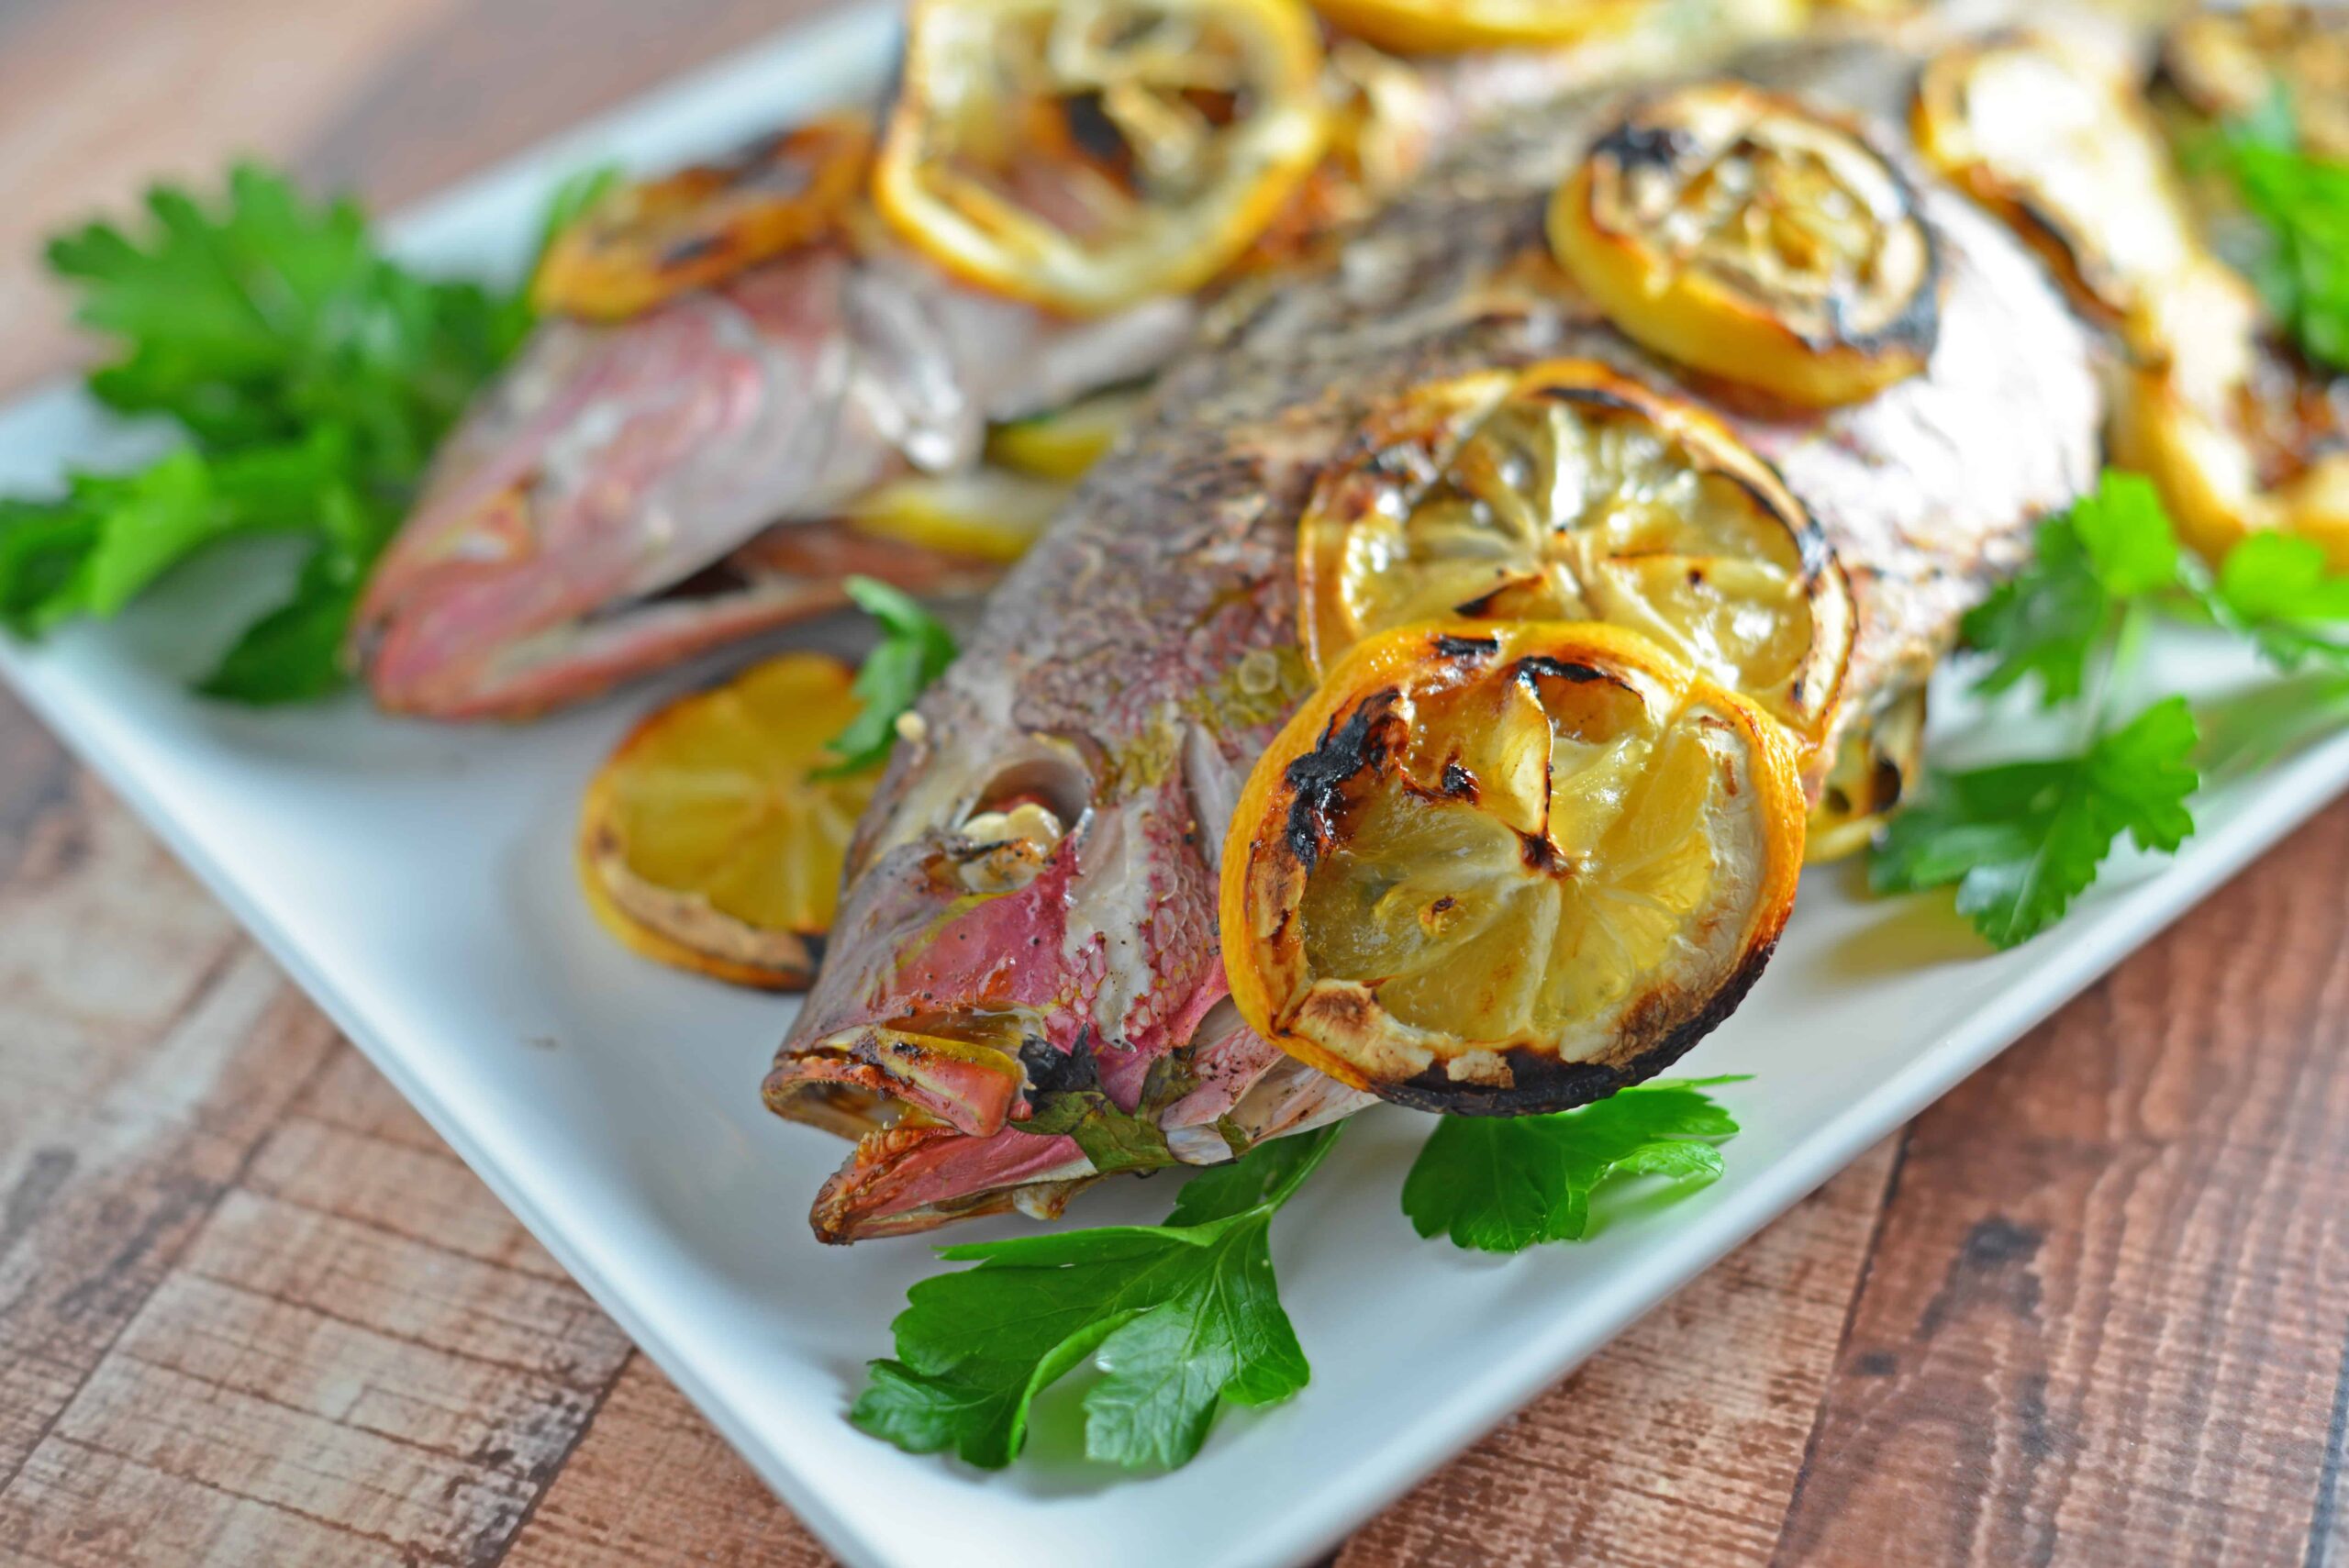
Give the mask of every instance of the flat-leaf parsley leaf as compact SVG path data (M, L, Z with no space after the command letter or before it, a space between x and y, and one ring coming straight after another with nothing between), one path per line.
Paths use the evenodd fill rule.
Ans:
M952 1449L973 1465L1007 1466L1025 1445L1030 1404L1039 1393L1089 1359L1101 1373L1084 1396L1085 1453L1093 1459L1129 1467L1177 1467L1197 1453L1222 1400L1252 1407L1281 1401L1305 1386L1310 1370L1278 1296L1269 1245L1270 1220L1328 1151L1336 1127L1265 1143L1234 1163L1192 1179L1164 1226L1092 1229L940 1249L941 1258L979 1266L917 1283L894 1327L896 1357L870 1363L870 1382L850 1412L859 1428L914 1452Z
M1691 1191L1718 1178L1724 1165L1717 1144L1740 1130L1728 1110L1702 1091L1742 1078L1717 1077L1698 1080L1658 1080L1621 1090L1608 1099L1554 1114L1508 1118L1444 1117L1423 1146L1402 1188L1402 1207L1421 1237L1447 1234L1458 1247L1510 1253L1543 1242L1581 1240L1588 1231L1591 1193L1609 1177L1643 1174L1670 1178Z

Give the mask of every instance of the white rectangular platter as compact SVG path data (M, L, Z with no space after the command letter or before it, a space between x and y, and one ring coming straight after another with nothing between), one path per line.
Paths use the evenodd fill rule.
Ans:
M802 1214L843 1146L769 1117L755 1091L794 1005L658 970L615 949L573 896L569 835L579 784L649 695L642 691L525 729L447 729L383 719L356 701L262 716L191 700L180 685L206 608L250 592L250 564L173 584L174 608L0 651L0 662L32 706L147 819L825 1541L852 1563L1238 1568L1297 1562L1327 1547L1967 1073L2349 784L2349 740L2337 740L2202 805L2203 831L2175 862L2123 861L2072 920L2022 950L1993 957L1937 899L1870 902L1850 866L1811 873L1780 955L1747 1006L1685 1062L1688 1071L1757 1074L1726 1095L1744 1124L1722 1182L1683 1204L1622 1219L1587 1243L1495 1262L1414 1238L1396 1195L1424 1121L1390 1110L1364 1117L1275 1229L1284 1296L1316 1371L1310 1388L1285 1408L1225 1418L1195 1464L1139 1480L1086 1465L1049 1410L1030 1458L1000 1475L897 1452L848 1428L842 1416L910 1283L940 1266L918 1240L828 1251L811 1240ZM429 268L484 273L518 264L550 183L602 158L651 166L716 149L881 78L895 41L894 18L877 9L838 17L731 60L473 183L398 228L401 250ZM43 488L69 463L104 465L137 445L63 387L0 414L0 494ZM1174 1186L1163 1180L1106 1184L1079 1202L1078 1221L1157 1220ZM2219 686L2247 673L2206 650L2168 645L2155 670ZM997 1220L957 1233L971 1240L1026 1225Z

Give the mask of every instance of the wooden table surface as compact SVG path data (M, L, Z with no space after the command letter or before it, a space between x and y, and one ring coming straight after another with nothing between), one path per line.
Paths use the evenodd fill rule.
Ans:
M2349 1394L2349 806L2336 806L2090 992L1358 1534L1333 1559L1346 1568L1409 1564L2280 1563L2349 1566L2342 1458ZM193 881L14 703L0 697L0 1562L31 1563L807 1564L826 1556L668 1384ZM799 0L0 0L0 389L72 362L76 351L29 250L57 223L124 200L155 172L208 174L233 150L254 150L388 206L407 200L810 8Z

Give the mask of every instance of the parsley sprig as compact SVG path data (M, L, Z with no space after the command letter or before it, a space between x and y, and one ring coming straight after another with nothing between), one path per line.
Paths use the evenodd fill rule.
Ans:
M1590 1229L1592 1194L1611 1178L1647 1175L1668 1179L1687 1193L1712 1183L1725 1168L1719 1145L1740 1130L1730 1112L1703 1091L1744 1078L1728 1076L1689 1080L1655 1080L1585 1106L1549 1115L1509 1118L1444 1118L1419 1153L1402 1188L1403 1209L1423 1239L1445 1234L1460 1248L1512 1253L1537 1244L1584 1240Z
M2092 884L2112 849L2124 836L2147 851L2174 852L2195 830L2189 802L2208 768L2271 756L2349 716L2349 647L2327 628L2349 617L2349 580L2329 574L2319 545L2288 535L2256 535L2234 548L2214 578L2182 550L2151 484L2137 476L2109 472L2068 513L2040 525L2034 562L1965 618L1964 639L1988 660L1977 685L1994 694L2032 683L2042 706L2076 714L2080 740L2067 753L1931 776L1922 799L1894 818L1871 860L1871 885L1883 894L1955 885L1957 906L1994 945L2009 948L2050 928ZM2278 668L2313 667L2332 676L2255 693L2197 712L2181 697L2167 697L2117 723L2109 709L2151 626L2162 618L2222 628L2245 639Z
M383 255L353 203L311 204L284 177L250 165L235 168L216 201L167 186L150 193L141 224L95 223L53 241L50 266L79 293L78 320L113 342L113 357L88 376L92 395L117 412L168 420L184 443L146 470L125 475L74 474L59 498L0 502L0 619L19 635L36 636L74 617L111 617L177 562L228 540L270 533L301 539L306 550L290 597L249 627L198 687L218 696L259 704L311 698L341 684L341 635L367 571L405 513L438 441L529 327L520 295L413 274Z
M1008 1466L1025 1447L1033 1401L1047 1388L1089 1362L1097 1374L1082 1398L1086 1457L1131 1469L1179 1467L1198 1452L1223 1402L1253 1407L1282 1401L1305 1387L1311 1371L1278 1296L1269 1244L1273 1218L1327 1155L1338 1127L1264 1142L1238 1160L1192 1176L1163 1226L1092 1229L940 1249L941 1258L977 1267L918 1282L894 1326L896 1356L874 1362L849 1418L865 1431L915 1453L951 1451L985 1469ZM1668 1180L1675 1198L1709 1184L1723 1172L1720 1145L1739 1131L1736 1120L1705 1091L1742 1077L1651 1082L1573 1111L1521 1118L1440 1118L1404 1183L1401 1207L1422 1238L1448 1234L1457 1246L1500 1252L1586 1237L1594 1192L1615 1179L1646 1175Z
M979 1266L917 1283L894 1327L896 1358L871 1362L869 1384L850 1412L855 1425L913 1452L953 1450L970 1463L994 1469L1008 1464L1024 1447L1031 1402L1041 1391L1089 1360L1100 1374L1083 1397L1086 1456L1127 1467L1175 1467L1197 1454L1222 1402L1255 1407L1284 1400L1306 1385L1310 1369L1278 1296L1269 1243L1271 1220L1329 1152L1337 1127L1275 1140L1189 1180L1164 1225L1083 1229L939 1249L941 1258Z
M952 636L945 627L906 593L868 576L852 576L844 582L845 592L881 628L881 639L860 667L851 691L863 703L857 717L828 747L837 760L821 771L824 776L835 776L878 767L886 762L896 737L896 722L952 662L958 652Z
M2278 100L2265 113L2225 127L2213 139L2207 157L2226 173L2261 232L2264 242L2251 272L2266 300L2310 360L2349 371L2349 165L2317 158L2299 149L2289 106Z

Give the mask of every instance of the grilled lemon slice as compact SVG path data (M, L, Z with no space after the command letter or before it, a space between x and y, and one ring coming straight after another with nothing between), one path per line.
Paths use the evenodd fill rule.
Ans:
M640 723L597 772L582 804L578 847L580 877L590 907L617 939L648 958L740 984L783 991L804 988L813 976L822 936L832 922L847 846L878 775L816 776L830 760L824 748L859 712L849 667L829 656L792 652L763 662L721 686L671 702Z
M1071 483L1084 474L1109 450L1136 417L1142 395L1134 391L1112 391L1094 395L1057 409L997 425L988 432L985 455L999 466L1036 478Z
M2240 8L2195 10L2179 21L2165 39L2163 74L2190 107L2210 119L2233 119L2258 113L2280 100L2291 113L2299 144L2313 156L2349 161L2349 8L2337 5L2252 4Z
M1223 851L1220 925L1233 998L1247 1023L1296 1057L1348 1084L1409 1106L1457 1114L1549 1112L1600 1096L1664 1068L1732 1010L1765 963L1790 906L1801 859L1805 805L1793 751L1770 717L1634 634L1591 624L1447 622L1403 628L1356 647L1252 769Z
M1314 0L1315 7L1339 29L1383 48L1408 53L1431 54L1497 49L1553 47L1627 26L1651 7L1651 0Z
M1867 846L1912 789L1921 768L1928 691L1920 685L1902 695L1880 711L1852 725L1844 734L1819 791L1806 832L1806 861L1812 864L1842 859Z
M924 549L1005 564L1023 555L1069 495L1070 486L995 468L982 468L957 474L908 476L883 484L858 500L846 520L859 533L903 541Z
M1433 127L1442 117L1427 72L1352 39L1340 38L1329 49L1322 75L1326 133L1323 152L1297 192L1231 267L1234 273L1254 272L1289 264L1336 243L1343 228L1375 211L1423 167L1434 146Z
M1919 149L1940 172L1999 218L2043 258L2076 304L2103 321L2116 322L2132 307L2145 288L2186 264L2196 249L2193 223L2166 145L2132 88L2054 41L2006 35L1944 50L1922 69L1912 103L1911 124Z
M2349 573L2349 378L2324 376L2276 339L2249 285L2217 260L2202 256L2151 291L2125 331L2132 361L2112 408L2110 443L2116 462L2150 476L2189 545L2214 562L2251 532L2279 529L2310 539L2324 547L2332 570Z
M1907 179L1852 127L1742 83L1713 81L1643 99L1601 137L1552 200L1547 230L1557 260L1625 335L1686 364L1806 406L1834 406L1860 400L1923 369L1938 331L1938 249Z
M1319 37L1299 0L922 0L912 14L904 82L875 172L875 204L895 229L945 267L982 286L1071 314L1107 313L1154 294L1189 292L1222 271L1265 228L1319 158L1325 133Z
M1431 618L1600 620L1643 633L1716 683L1746 694L1807 741L1821 735L1839 691L1853 637L1850 591L1819 528L1772 472L1712 417L1587 361L1560 361L1516 373L1482 373L1416 388L1371 420L1361 460L1322 476L1299 526L1300 617L1310 659L1326 668L1358 640L1403 623Z
M532 300L540 310L608 321L631 317L684 292L707 286L836 230L863 188L872 151L871 129L861 117L828 116L763 142L735 160L687 169L662 178L623 185L606 195L553 237L532 284Z

